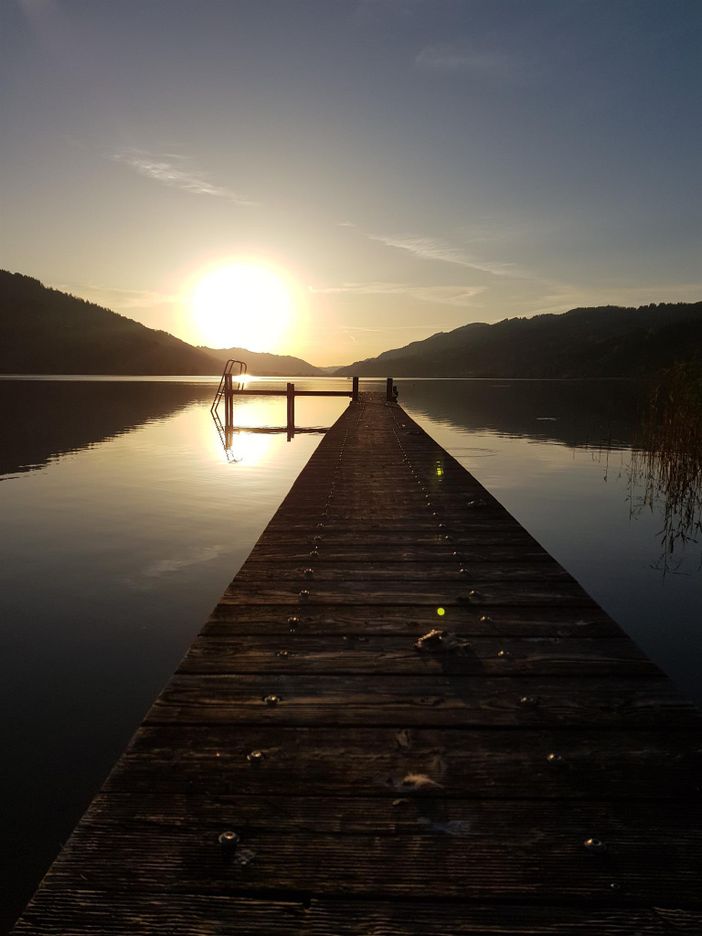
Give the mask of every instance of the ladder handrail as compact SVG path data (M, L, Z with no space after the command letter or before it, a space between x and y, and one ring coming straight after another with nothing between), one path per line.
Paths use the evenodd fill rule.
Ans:
M247 363L236 359L227 359L221 376L219 385L212 403L210 410L214 415L225 391L226 378L231 375L234 365L239 364L239 370L237 376L241 378L247 374Z

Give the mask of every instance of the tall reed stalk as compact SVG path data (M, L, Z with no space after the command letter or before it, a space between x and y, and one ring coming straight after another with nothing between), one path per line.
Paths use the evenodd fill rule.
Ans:
M696 540L702 532L702 365L683 363L675 365L658 376L651 388L638 443L632 454L631 482L644 492L639 497L639 504L653 508L656 503L663 506L664 525L661 531L661 543L664 549L664 569L670 569L669 559L677 547Z

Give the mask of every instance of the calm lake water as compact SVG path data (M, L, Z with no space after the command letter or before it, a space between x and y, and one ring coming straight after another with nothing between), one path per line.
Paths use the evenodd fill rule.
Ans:
M0 924L9 923L20 910L224 589L248 553L322 436L237 433L229 460L208 410L215 386L205 379L72 379L0 380L0 521L0 616L3 652L0 691L3 767L0 777L3 852L12 858L4 883ZM666 557L661 542L662 506L642 507L643 487L631 477L631 447L638 425L639 389L626 382L401 380L400 401L440 444L458 458L591 593L688 695L702 701L699 674L702 668L700 543L692 543ZM283 425L284 399L252 397L237 405L236 422L241 428ZM342 398L297 400L297 424L312 427L330 426L347 404ZM348 389L348 381L295 380L304 388Z

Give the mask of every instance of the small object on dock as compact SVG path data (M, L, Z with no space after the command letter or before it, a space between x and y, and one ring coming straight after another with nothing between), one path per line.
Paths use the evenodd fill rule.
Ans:
M519 703L523 706L528 707L532 707L538 705L538 697L529 695L525 695L519 698Z
M422 651L440 649L446 632L437 628L432 628L430 631L418 638L415 644L416 649Z
M281 658L288 658L290 654L290 652L286 649L282 649L278 650L276 655Z
M268 706L272 707L278 705L281 699L278 695L274 694L267 694L263 699L264 703Z
M308 568L305 568L303 573L305 577L309 578L313 576L314 574L314 570L310 567L306 567Z
M434 780L426 774L418 773L409 773L404 776L399 785L399 788L406 791L420 793L442 789L442 784Z
M253 764L257 764L261 762L264 758L264 752L258 749L250 751L247 755L247 761Z
M299 591L299 598L301 601L305 601L309 599L310 595L310 594L309 590L305 589L303 589Z
M479 622L485 624L491 624L493 620L489 615L481 615L479 619Z
M287 621L289 628L290 633L294 633L301 622L299 617L295 616L290 616Z
M586 839L583 843L584 848L591 854L604 854L607 850L607 844L598 838L591 837Z
M562 755L556 752L549 752L546 757L547 762L552 765L558 765L563 763L564 759Z
M506 658L510 656L510 654L508 650L504 649L500 649L497 653L497 657L500 658Z
M229 860L233 858L240 840L240 836L235 832L231 830L226 830L219 834L218 840L223 856Z
M236 862L240 867L245 868L255 860L255 852L251 849L240 849L236 856Z
M415 643L416 650L434 652L439 651L451 653L462 654L466 652L471 646L470 641L460 637L453 633L436 628L432 628L431 630L419 638Z
M469 600L478 600L482 597L481 593L477 590L471 589L467 596Z

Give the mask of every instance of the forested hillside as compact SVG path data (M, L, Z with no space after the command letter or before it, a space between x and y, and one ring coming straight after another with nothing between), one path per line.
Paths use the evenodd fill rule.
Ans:
M108 309L44 285L39 280L17 273L0 270L0 373L150 375L219 375L226 357L233 356L247 361L251 373L262 375L306 375L318 373L317 368L296 358L251 352L244 349L215 350L195 347L163 331L157 331Z
M474 323L416 342L340 369L336 374L343 375L551 378L641 376L680 361L702 357L702 302L693 303L655 304L634 308L611 306L574 309L563 314L507 319L494 324Z

